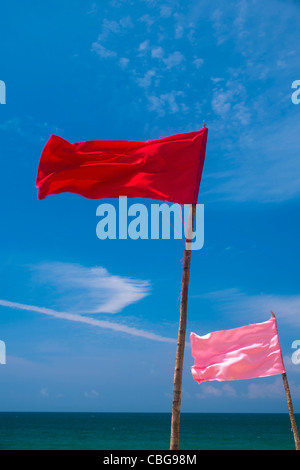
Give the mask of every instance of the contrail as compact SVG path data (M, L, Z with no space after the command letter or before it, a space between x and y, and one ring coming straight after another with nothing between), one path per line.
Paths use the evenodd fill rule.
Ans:
M0 299L0 306L21 310L31 311L40 313L54 317L59 318L66 320L72 321L79 322L102 328L124 333L156 341L174 343L177 341L175 339L164 337L147 331L108 321L100 320L94 318L63 312L59 312L55 310L43 307L40 307L13 302Z

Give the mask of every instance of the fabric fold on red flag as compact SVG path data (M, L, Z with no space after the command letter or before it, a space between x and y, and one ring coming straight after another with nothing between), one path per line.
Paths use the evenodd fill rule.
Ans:
M190 336L192 351L192 355L195 359L195 363L191 370L194 380L199 383L212 380L221 381L247 379L285 373L277 328L276 318L272 318L264 323L257 323L233 329L212 332L204 336L199 336L192 332Z
M84 197L93 199L114 198L121 196L156 199L183 204L197 203L200 182L204 163L208 129L204 127L201 131L181 134L146 142L124 141L90 141L71 144L59 136L51 135L42 152L37 173L36 186L38 190L38 198L42 199L51 194L66 192L76 193Z

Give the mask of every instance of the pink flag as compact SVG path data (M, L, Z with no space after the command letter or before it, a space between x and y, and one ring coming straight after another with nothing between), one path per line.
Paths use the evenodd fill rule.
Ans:
M262 323L257 323L233 329L213 332L203 336L198 336L194 333L190 334L192 352L195 362L191 369L193 377L197 383L214 380L218 381L248 379L285 373L280 346L277 328L276 319L272 317L271 319Z

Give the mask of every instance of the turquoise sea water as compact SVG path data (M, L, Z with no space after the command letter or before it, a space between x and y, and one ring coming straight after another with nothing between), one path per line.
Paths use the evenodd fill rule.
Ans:
M43 450L47 449L58 450L62 449L75 450L85 449L98 450L169 450L170 424L171 416L167 413L38 413L12 413L0 413L0 450L7 450ZM288 414L186 414L182 413L181 419L180 450L208 450L212 449L223 450L293 450L295 447ZM300 415L297 415L298 428L299 430Z

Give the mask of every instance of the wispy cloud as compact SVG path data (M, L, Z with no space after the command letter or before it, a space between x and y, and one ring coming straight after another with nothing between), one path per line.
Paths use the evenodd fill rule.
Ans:
M149 43L150 41L148 39L140 43L138 50L141 53L145 53L145 51L147 51L149 47Z
M151 51L151 57L154 58L160 59L163 58L164 54L164 51L162 47L160 46L155 46L157 47L153 47Z
M133 23L129 15L125 17L122 17L119 21L109 20L106 17L102 22L101 31L96 41L93 42L91 50L97 53L99 57L106 59L107 58L117 57L117 52L108 47L105 46L104 43L116 35L123 34L127 30L133 27Z
M169 54L163 61L166 66L167 70L171 69L178 66L183 62L185 61L185 57L180 51L176 51L174 52Z
M109 66L117 68L117 73L124 73L124 81L131 81L137 103L143 103L145 112L155 114L150 118L160 121L157 125L161 133L190 131L200 127L204 118L210 130L208 150L213 154L216 148L217 156L213 156L213 175L209 174L209 163L206 163L206 179L202 187L202 194L208 201L217 200L272 202L286 201L300 196L300 164L297 138L300 128L290 97L289 88L298 71L297 55L294 45L299 29L299 16L295 5L275 0L276 8L270 4L262 11L257 2L240 0L234 5L227 3L221 7L205 0L200 4L190 2L184 7L154 2L145 4L151 9L144 15L121 7L113 19L101 19L99 36L92 47L101 59L110 61ZM274 48L274 40L265 31L275 31L280 48ZM206 12L206 21L203 20L203 8ZM278 23L277 15L282 19Z
M225 384L219 387L214 386L209 384L202 384L201 391L201 393L196 393L196 397L200 399L204 399L208 397L209 396L221 397L222 396L232 397L236 397L237 393L235 389L232 385L228 384Z
M220 45L224 43L232 32L231 22L226 19L225 18L226 13L224 11L217 8L217 9L212 12L211 17L212 24L217 42L217 45Z
M222 82L217 82L213 90L212 109L216 114L224 119L228 118L230 114L231 125L236 122L243 125L249 124L251 116L250 110L247 104L247 94L244 85L237 79L234 80L230 79L225 84Z
M151 30L151 26L155 23L155 18L151 17L149 14L145 14L139 18L139 21L146 24L147 26L147 31L149 31Z
M179 51L175 51L170 53L166 56L165 54L165 50L160 46L155 46L151 48L151 58L154 59L159 59L161 63L165 65L166 70L169 70L180 65L180 64L186 60L184 55ZM201 59L198 59L198 63L194 61L196 66L199 66L203 63Z
M160 16L163 18L169 18L172 14L173 10L172 10L171 6L167 5L161 5L160 8Z
M30 266L34 283L50 286L54 287L55 297L55 304L67 311L86 314L107 313L114 314L120 312L126 307L146 297L150 292L150 282L110 274L104 267L87 267L71 263L52 262L50 263L42 263Z
M31 311L60 319L84 324L157 341L168 342L175 342L175 340L142 329L89 316L85 314L116 314L150 294L150 282L110 274L104 267L85 267L78 264L55 262L50 263L43 263L29 266L32 277L32 286L46 286L47 301L51 304L51 308L31 305L0 299L0 306L16 310Z
M193 61L193 63L198 70L204 63L204 59L200 58L195 58Z
M49 396L48 389L45 387L41 389L40 392L42 396L47 397Z
M149 88L151 85L153 81L153 80L156 76L156 71L154 70L148 70L143 77L137 77L136 82L137 80L138 85L143 88Z
M251 322L259 322L268 319L271 315L270 310L273 310L280 322L294 326L300 326L300 295L279 295L265 294L249 295L236 288L232 288L208 293L198 296L210 300L217 306L217 308L221 311L227 314L231 320L241 317L241 314Z
M249 384L248 389L247 398L251 399L264 398L273 399L279 397L284 397L284 391L282 379L278 376L273 383L262 383L264 384L257 383L253 383Z
M217 95L213 104L215 111L223 119L228 119L220 133L225 138L220 144L228 170L226 175L222 178L223 172L214 171L214 177L208 173L207 178L211 176L210 187L206 192L207 196L218 199L239 201L280 202L292 199L300 196L300 164L297 137L300 131L300 121L295 119L293 113L276 122L258 126L249 127L244 124L252 121L252 111L248 106L246 100L242 100L240 103L228 100L228 90ZM237 140L232 144L232 135ZM237 134L236 126L240 126Z
M126 69L124 68L128 67L128 65L130 61L131 60L125 57L121 57L119 60L119 64L122 69Z
M87 398L96 398L100 395L99 394L96 390L93 389L89 392L84 392L84 396Z
M199 399L206 399L212 396L216 398L223 398L227 397L230 398L242 397L253 400L260 399L270 399L274 400L278 398L282 398L285 396L282 378L278 376L272 381L252 382L247 385L246 391L238 393L235 387L229 383L214 385L207 383L201 384L201 393L197 393L195 396ZM294 398L300 397L300 385L296 385L293 380L289 383L291 391Z
M64 312L59 312L55 310L47 308L23 304L0 299L0 306L18 310L30 311L50 316L56 318L64 320L82 323L96 327L112 330L119 333L123 333L156 341L172 343L177 343L175 339L164 337L151 332L120 324L108 321L95 319L90 317Z
M185 111L185 106L183 102L184 93L181 91L177 91L173 90L169 92L158 95L160 96L152 95L148 95L148 108L152 111L156 111L157 115L163 116L167 113L172 114Z
M117 53L115 51L105 48L101 43L97 41L92 44L92 51L96 52L100 58L109 58L116 57L117 55Z
M23 139L31 143L35 143L44 142L49 138L49 134L54 133L59 133L60 131L56 126L52 126L46 122L40 122L36 121L32 116L27 115L20 117L14 117L3 122L0 126L0 131L17 135Z

